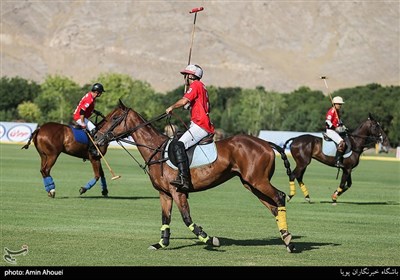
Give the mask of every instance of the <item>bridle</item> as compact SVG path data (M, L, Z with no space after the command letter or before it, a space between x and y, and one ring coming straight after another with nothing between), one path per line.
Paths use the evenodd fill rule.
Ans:
M349 133L348 136L350 136L354 138L357 138L364 139L365 143L361 145L361 150L357 152L363 152L361 151L365 148L370 148L372 143L373 144L378 143L382 143L383 141L382 129L380 125L377 121L373 120L371 120L372 124L368 129L369 129L370 135L365 135L367 136ZM375 132L376 131L380 132L377 134L371 132Z

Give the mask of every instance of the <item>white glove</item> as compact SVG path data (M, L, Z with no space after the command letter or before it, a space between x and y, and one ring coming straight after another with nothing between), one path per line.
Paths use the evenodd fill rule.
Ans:
M337 133L341 133L345 132L346 128L345 126L340 126L335 129L335 130Z

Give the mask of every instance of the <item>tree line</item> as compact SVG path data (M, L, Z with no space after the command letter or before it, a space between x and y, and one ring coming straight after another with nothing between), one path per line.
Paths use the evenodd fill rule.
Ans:
M344 98L345 103L342 109L342 118L346 126L351 130L356 128L367 119L370 112L378 120L389 138L392 147L398 146L400 142L400 86L382 86L375 83L365 85L336 90L329 96L320 91L303 86L289 93L283 92L269 91L262 87L257 87L253 89L245 89L238 87L221 88L211 85L207 85L211 106L211 118L217 130L226 137L236 134L243 133L257 136L260 130L270 130L312 132L323 132L325 127L324 121L326 112L331 106L331 98L338 95ZM96 109L106 115L116 107L120 98L128 106L134 109L148 120L164 113L166 108L183 96L184 86L182 85L171 91L164 93L158 93L147 82L136 80L126 74L108 73L99 75L92 83L81 86L69 78L58 75L48 75L42 83L17 77L2 76L0 83L0 121L19 121L41 123L52 121L68 124L72 119L72 114L76 106L85 93L89 91L94 82L101 82L107 91L96 101ZM189 124L189 115L187 110L174 110L175 116L170 121L180 129L185 130L183 122ZM168 122L162 120L154 124L159 130L163 131Z

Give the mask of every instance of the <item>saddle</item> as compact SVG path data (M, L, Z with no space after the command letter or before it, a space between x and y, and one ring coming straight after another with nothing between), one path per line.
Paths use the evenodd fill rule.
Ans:
M322 153L328 156L334 156L336 155L337 147L338 145L330 138L325 134L327 133L321 133L323 134L322 145ZM348 133L338 134L342 137L345 142L346 146L343 156L345 158L349 157L352 153L352 147L351 142L347 134Z

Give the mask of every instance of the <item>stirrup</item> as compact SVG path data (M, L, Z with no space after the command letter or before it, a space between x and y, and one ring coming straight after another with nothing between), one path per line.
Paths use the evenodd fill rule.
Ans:
M190 187L190 184L188 180L183 177L183 175L178 175L178 177L174 180L170 182L173 185L177 187L178 191L186 192L189 191Z
M338 160L337 162L336 160L335 166L339 168L344 168L345 167L343 163L342 162Z

